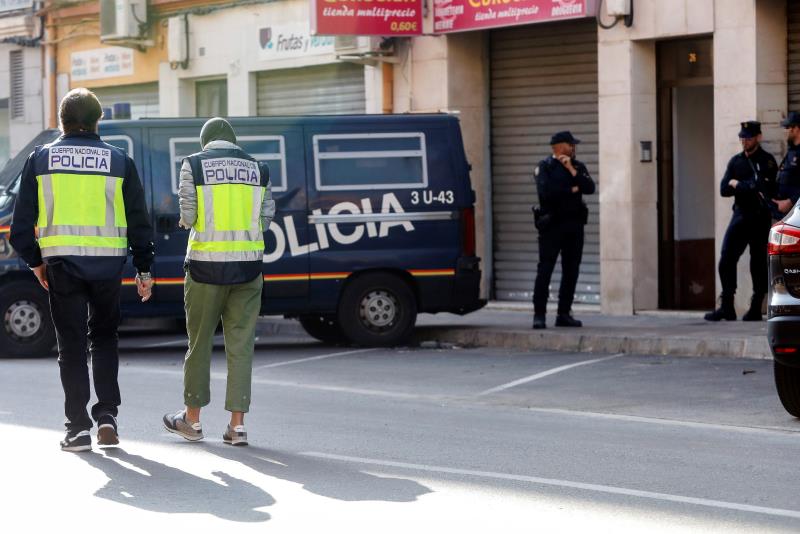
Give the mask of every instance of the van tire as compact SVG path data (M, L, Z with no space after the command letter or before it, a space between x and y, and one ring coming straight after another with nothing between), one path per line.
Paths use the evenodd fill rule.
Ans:
M800 368L796 367L788 366L777 361L774 361L774 374L777 392L781 402L788 413L795 417L800 418Z
M8 283L0 287L0 357L39 357L49 355L56 343L55 330L51 319L49 303L46 291L37 284L25 281Z
M416 322L417 308L415 296L409 284L397 276L387 273L370 273L355 278L345 288L340 300L338 317L341 328L348 339L355 344L365 346L392 346L403 343L410 335Z
M325 343L336 344L345 343L347 339L342 330L336 317L332 315L302 315L298 317L301 326L307 334L316 339Z

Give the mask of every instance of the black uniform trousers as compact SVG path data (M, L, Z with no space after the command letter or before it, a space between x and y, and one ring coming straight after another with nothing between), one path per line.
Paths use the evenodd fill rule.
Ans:
M538 244L539 248L539 259L533 297L535 315L545 315L548 301L551 277L560 252L562 268L562 275L559 292L558 315L570 314L574 298L579 272L584 242L584 231L583 224L576 222L565 223L557 222L550 227L539 232Z
M87 413L87 406L91 397L87 356L91 356L93 380L97 403L92 406L91 414L95 421L102 415L110 414L116 417L121 402L118 381L118 327L120 320L119 298L121 282L119 277L110 280L96 281L86 281L67 272L62 264L55 263L47 266L47 277L49 285L49 301L58 344L60 375L65 397L66 428L70 431L90 430L94 424Z
M737 263L747 247L750 246L750 269L754 293L762 296L767 293L768 285L768 265L767 246L771 223L771 217L769 213L745 215L738 210L734 212L724 237L718 269L721 281L723 297L733 298L737 288Z

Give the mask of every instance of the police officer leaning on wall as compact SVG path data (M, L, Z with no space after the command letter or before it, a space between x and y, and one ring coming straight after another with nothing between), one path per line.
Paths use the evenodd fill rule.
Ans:
M739 137L743 150L731 158L720 184L720 192L723 197L734 197L733 213L723 241L718 269L722 287L719 308L704 315L707 321L736 320L734 297L737 286L737 263L746 248L750 247L750 270L754 291L749 309L743 317L744 321L762 321L761 309L767 290L768 267L767 262L767 244L772 215L773 199L776 193L776 177L778 168L774 157L761 147L761 124L756 121L742 122Z
M264 246L263 232L267 229L275 213L267 164L258 162L236 145L236 135L231 125L223 118L212 118L201 129L201 152L184 159L181 171L179 196L181 225L191 229L185 266L186 274L184 293L189 345L184 364L184 409L163 416L166 429L191 441L204 439L199 411L210 402L210 365L215 329L222 320L228 369L225 409L231 413L230 423L223 434L223 442L234 445L247 445L247 435L244 425L244 414L249 411L256 321L261 307L263 280L262 274Z
M546 312L551 276L560 252L562 264L562 277L559 292L558 310L555 326L579 327L583 324L570 315L581 262L584 240L584 226L587 222L588 209L582 198L583 194L593 194L596 186L585 165L575 158L576 145L581 142L568 131L561 131L551 137L552 155L541 161L535 171L535 177L540 207L534 210L535 223L539 233L539 259L533 297L534 309L533 329L546 329Z
M50 307L58 344L60 375L65 395L66 435L61 444L62 450L75 452L91 449L90 429L94 426L86 410L90 397L87 351L92 361L92 371L97 402L92 408L91 415L98 425L98 445L118 444L116 415L121 401L117 377L118 371L117 331L120 317L119 302L122 269L128 254L132 251L138 292L143 301L150 299L152 282L149 270L154 256L153 233L142 187L134 162L123 150L103 142L97 134L97 126L102 114L100 102L92 92L80 87L69 92L60 103L59 116L62 135L52 143L36 148L25 163L11 228L11 243L49 294Z

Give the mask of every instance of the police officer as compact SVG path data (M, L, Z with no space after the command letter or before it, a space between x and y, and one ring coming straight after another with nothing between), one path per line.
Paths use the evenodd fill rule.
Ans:
M749 309L743 317L743 321L761 321L763 300L767 292L767 244L771 221L772 201L776 193L776 177L778 168L774 157L760 146L762 137L761 124L757 121L742 122L739 134L742 151L731 158L720 185L721 197L734 197L733 213L723 241L718 269L722 286L719 308L705 315L706 321L736 320L734 297L737 286L737 262L749 245L750 251L750 270L754 291Z
M788 150L780 165L778 173L778 190L774 202L773 217L778 220L783 218L797 202L800 197L800 163L798 159L800 155L800 113L790 112L780 125L785 128L787 138Z
M66 435L60 444L63 451L90 451L92 419L98 423L98 445L118 444L117 420L119 404L117 332L120 317L119 300L122 268L128 254L132 251L138 292L143 301L150 299L152 283L150 268L154 256L153 233L143 191L134 162L124 151L102 141L96 131L102 112L98 98L86 88L71 90L62 100L59 109L61 136L52 143L36 148L24 164L11 230L11 243L49 294L50 307L58 344L60 375L65 395ZM92 371L97 402L91 409L91 420L86 409L91 396L87 360L87 350L92 362Z
M576 145L581 142L568 131L561 131L551 137L552 155L541 161L535 171L535 178L540 206L536 219L539 232L539 258L533 298L534 308L533 329L546 329L545 317L551 277L557 258L561 253L562 277L559 292L558 313L554 325L566 327L579 327L583 324L571 316L571 309L580 268L584 239L584 226L587 222L588 210L581 195L595 193L595 185L585 165L575 158Z
M223 442L234 445L247 445L247 435L244 425L244 413L249 411L256 321L261 307L263 280L262 271L264 247L263 233L268 227L275 211L267 165L258 162L239 147L232 126L223 118L212 118L201 129L201 151L185 159L181 168L179 197L181 226L191 229L185 265L185 307L189 342L184 364L184 409L164 416L163 423L168 430L193 442L204 438L199 411L210 402L210 364L215 330L222 320L228 367L225 409L231 413L230 423L223 435Z

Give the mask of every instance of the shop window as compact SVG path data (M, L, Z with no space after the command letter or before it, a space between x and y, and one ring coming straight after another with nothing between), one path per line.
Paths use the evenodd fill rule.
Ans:
M318 190L401 189L424 188L428 184L425 136L421 133L382 133L380 134L343 134L317 135L313 136L316 184Z
M273 193L286 191L286 166L285 145L284 136L237 136L237 145L258 161L268 163ZM170 158L172 162L171 171L173 193L177 194L179 190L180 170L184 158L197 152L200 145L200 138L182 138L170 138Z
M227 79L217 79L219 80L197 81L195 85L196 116L201 117L226 117L228 113Z

